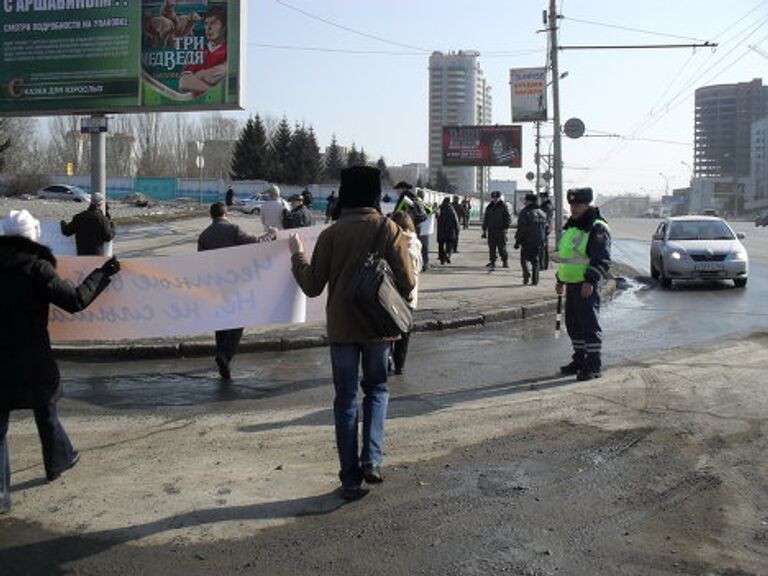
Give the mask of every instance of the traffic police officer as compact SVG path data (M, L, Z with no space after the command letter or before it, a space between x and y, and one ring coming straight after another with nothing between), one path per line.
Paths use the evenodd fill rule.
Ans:
M566 291L566 327L573 346L572 362L560 368L563 374L576 374L579 381L601 377L602 333L598 318L600 300L599 295L600 282L607 277L610 266L610 229L596 207L592 206L593 192L591 188L578 188L567 191L567 200L570 206L571 216L564 226L558 249L557 260L558 264L556 290L558 295Z

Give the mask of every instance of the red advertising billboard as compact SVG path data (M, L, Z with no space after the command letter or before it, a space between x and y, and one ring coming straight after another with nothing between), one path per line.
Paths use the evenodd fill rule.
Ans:
M518 124L508 126L443 126L443 166L503 166L517 168L522 166L522 129Z

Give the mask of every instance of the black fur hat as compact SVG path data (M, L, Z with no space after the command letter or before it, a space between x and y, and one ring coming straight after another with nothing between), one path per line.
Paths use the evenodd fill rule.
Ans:
M569 204L591 204L594 198L593 191L591 188L577 188L575 189L571 189L567 191L567 200Z
M339 203L342 208L356 208L367 207L380 209L381 191L381 178L379 169L367 166L354 166L341 170L341 183L339 189Z

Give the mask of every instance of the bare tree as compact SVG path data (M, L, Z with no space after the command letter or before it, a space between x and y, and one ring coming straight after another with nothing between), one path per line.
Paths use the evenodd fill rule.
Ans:
M0 123L0 172L16 174L25 174L37 171L40 157L36 148L36 136L38 128L38 121L34 118L1 118Z
M42 160L38 169L51 174L61 174L65 172L67 164L71 162L74 168L74 174L80 175L90 173L90 141L88 135L80 133L80 117L74 116L55 116L49 123L49 137Z
M167 129L168 121L161 113L147 113L133 116L134 126L134 132L136 139L137 176L166 176L172 173L171 161L167 152L170 142L169 133Z

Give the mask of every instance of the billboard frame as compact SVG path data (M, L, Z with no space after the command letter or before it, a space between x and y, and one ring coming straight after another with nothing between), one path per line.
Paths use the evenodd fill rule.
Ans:
M517 168L522 168L522 126L518 125L444 125L442 129L442 165L446 167L474 167L483 166ZM455 139L458 143L451 153L451 144ZM507 155L511 157L509 161L502 161Z
M245 91L245 56L247 13L248 0L220 0L221 4L225 4L227 13L227 73L221 81L224 101L216 102L195 101L188 104L184 103L150 104L145 103L145 81L142 57L145 50L144 27L144 2L140 0L130 2L130 9L135 11L134 20L124 33L131 38L124 66L131 72L124 81L137 81L136 92L126 96L109 95L93 101L93 105L76 106L76 98L70 97L59 106L43 107L35 104L49 102L56 98L47 94L43 97L19 101L24 103L24 108L12 107L13 90L30 78L23 61L10 63L0 88L5 93L0 101L0 117L89 116L93 115L134 114L162 112L202 112L243 110ZM94 20L99 12L108 21L112 10L125 9L125 6L52 10L35 12L14 11L15 2L9 2L11 12L2 12L2 16L19 14L19 19L27 18L23 23L43 27L67 18L72 22ZM116 81L105 76L103 80L88 79L87 74L99 70L94 66L77 69L77 59L71 58L61 60L64 75L80 71L80 76L72 76L72 82L82 84L103 84ZM20 33L13 38L0 28L0 55L9 49L10 41L22 38ZM77 30L46 32L61 35L49 38L91 38ZM233 71L237 74L237 86L233 89L228 85ZM136 103L126 104L109 102L116 100L129 100L134 98ZM9 10L5 4L0 4L0 10ZM15 76L19 77L19 82L14 85ZM62 79L60 85L68 83Z

